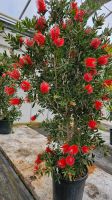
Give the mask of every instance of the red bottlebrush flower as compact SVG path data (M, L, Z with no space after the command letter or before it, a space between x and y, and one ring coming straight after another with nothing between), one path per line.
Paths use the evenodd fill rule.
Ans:
M69 147L69 153L72 155L76 155L77 154L79 150L77 145L73 145Z
M89 26L88 28L87 28L83 31L87 34L90 34L92 30Z
M66 164L69 166L73 166L75 162L75 158L71 156L67 156L66 159Z
M14 71L9 72L10 79L11 78L17 80L19 80L20 76L21 76L19 71L16 69L12 70Z
M63 153L68 153L70 145L69 147L69 144L65 144L61 147L63 151Z
M58 38L53 41L56 46L58 47L62 47L64 44L64 38Z
M82 146L81 149L83 154L88 154L89 152L89 147L87 146Z
M52 148L46 147L46 150L44 150L48 153L52 153L54 152L50 149Z
M103 105L101 101L95 101L94 106L96 110L101 110L101 109Z
M31 121L35 121L37 117L36 115L35 115L31 117Z
M46 5L44 0L36 0L37 7L38 11L38 13L45 13L46 11Z
M100 47L103 49L104 49L109 46L108 45L108 44L104 44Z
M93 88L91 84L89 84L84 87L84 88L87 92L89 94L93 93Z
M5 86L4 91L8 96L12 95L16 92L15 88L7 86Z
M44 81L45 82L42 82L40 86L40 90L42 94L46 94L49 93L50 88L49 83L48 83Z
M20 88L25 92L30 90L31 88L31 84L27 81L22 81L21 85L20 83Z
M44 46L46 39L46 37L40 32L36 33L35 33L34 37L34 41L39 45L37 46Z
M97 70L95 69L93 69L88 72L93 76L97 75Z
M92 81L93 77L92 77L91 73L85 73L84 75L84 79L87 83L88 82Z
M73 1L72 1L70 6L71 6L72 11L73 10L76 10L78 7L77 2Z
M98 38L94 38L94 40L93 38L90 44L90 46L94 48L95 49L96 49L100 46L101 42L102 41Z
M19 105L21 103L21 99L16 97L9 100L10 105Z
M38 165L35 165L34 168L34 172L38 171L39 169Z
M21 36L19 39L19 43L22 44L23 44L24 40Z
M83 10L76 10L76 13L74 19L79 22L83 22L83 18L85 14L85 11Z
M98 64L100 65L104 65L108 64L109 55L108 57L108 55L102 55L104 56L100 56L98 59Z
M59 38L60 34L60 30L59 25L58 27L57 25L53 27L50 31L50 36L53 41L58 38Z
M41 16L37 19L36 25L36 29L41 30L43 30L45 28L46 24L46 22L45 17Z
M62 29L65 30L67 26L67 25L64 21L62 24Z
M6 73L3 73L2 76L2 78L5 78L6 77Z
M36 164L40 164L42 162L41 158L41 154L38 154L38 155L35 161Z
M111 99L107 96L109 95L103 95L102 97L102 101L109 101Z
M25 44L29 47L32 47L34 45L34 41L35 40L31 39L26 38L25 40Z
M32 65L32 61L30 56L27 54L27 56L26 54L24 58L26 62L26 64Z
M66 166L66 162L65 158L62 158L58 160L57 164L59 168L64 169Z
M90 120L88 123L89 128L94 129L97 127L97 122L93 120Z
M86 61L84 61L87 68L95 68L96 66L97 60L95 58L89 57L84 60Z
M112 79L106 79L105 81L104 79L103 85L106 87L108 87L112 85Z
M28 54L19 58L19 63L22 68L25 64L27 64L32 65L32 61L30 56Z

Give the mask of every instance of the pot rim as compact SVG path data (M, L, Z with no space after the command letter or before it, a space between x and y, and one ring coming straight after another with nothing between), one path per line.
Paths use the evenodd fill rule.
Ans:
M73 184L80 181L81 183L84 179L85 181L88 177L88 169L83 177L81 177L77 178L73 181L62 179L58 180L61 182L59 183L69 184L67 183L72 184ZM55 180L54 179L54 181L55 181Z

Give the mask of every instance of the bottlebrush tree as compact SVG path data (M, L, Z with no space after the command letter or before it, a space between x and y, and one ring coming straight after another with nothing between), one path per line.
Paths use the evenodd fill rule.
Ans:
M110 43L109 37L111 34L111 30L107 28L100 34L98 36L98 31L102 26L104 22L104 17L95 14L93 18L93 27L87 27L87 23L91 7L82 4L80 8L75 1L65 0L50 0L52 1L36 0L38 15L30 19L27 18L19 22L14 26L16 35L10 34L6 35L5 38L9 43L13 50L13 62L9 68L9 75L11 79L13 78L15 85L23 90L27 95L27 100L33 103L33 107L37 103L43 108L50 110L53 115L53 119L45 120L42 124L49 134L48 139L48 145L45 152L37 156L35 170L42 173L54 173L58 177L73 180L77 177L83 176L87 165L91 164L92 160L91 151L98 146L103 146L103 141L98 130L98 121L103 118L102 109L105 105L110 108L112 81L111 71L112 61L112 47ZM17 97L17 94L9 88L5 88L5 92L12 95L8 104L15 105L20 105L24 100ZM35 109L35 115L31 117L31 120L35 120L39 114ZM15 50L21 51L23 55L18 55ZM44 161L44 168L41 163ZM24 36L26 33L28 36Z

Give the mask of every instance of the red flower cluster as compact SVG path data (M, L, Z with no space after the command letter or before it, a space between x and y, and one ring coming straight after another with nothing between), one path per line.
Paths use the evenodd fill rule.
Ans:
M85 14L85 11L83 10L78 10L77 8L76 13L74 19L79 22L83 22L83 18Z
M10 105L19 105L21 103L21 99L16 97L9 100Z
M59 168L63 169L67 166L65 165L72 166L73 166L75 162L75 158L72 156L68 155L66 158L62 157L62 158L58 160L57 165Z
M112 86L112 79L106 79L105 81L104 79L103 85L106 87Z
M11 78L17 80L19 80L20 76L21 76L19 71L16 69L14 69L14 70L8 73L10 77Z
M107 96L109 95L107 95L106 94L102 96L102 101L109 101L111 99Z
M53 152L50 147L46 147L46 148L45 152L49 153L53 153Z
M63 151L63 153L68 153L69 151L69 147L71 147L67 144L65 144L61 147Z
M49 93L50 87L50 86L47 82L43 81L40 86L40 90L42 94L46 94Z
M95 68L97 63L97 60L96 59L92 57L89 57L85 59L85 64L87 68Z
M95 100L94 106L96 110L101 110L102 106L103 106L102 102L97 100L96 102Z
M91 84L89 84L84 87L84 88L87 92L89 94L93 93L93 88Z
M15 88L7 86L5 86L4 91L8 96L9 96L13 95L16 91Z
M102 66L103 65L109 64L108 63L109 56L107 55L103 55L99 57L98 60L98 64Z
M90 120L88 123L89 128L94 129L97 127L97 122L93 120Z
M74 155L76 155L79 151L79 149L77 145L75 145L69 146L68 144L64 144L61 148L63 149L63 153L66 154L66 153L71 154L66 156L68 157L63 157L58 160L57 165L59 168L63 169L68 165L69 166L73 166L75 164L75 160ZM82 153L85 154L89 153L89 148L87 146L83 146L82 148L81 146Z
M21 67L22 67L27 64L30 65L32 65L32 61L30 56L28 54L19 58L19 63Z
M37 7L38 11L38 13L45 13L46 11L46 5L44 0L36 0Z
M101 42L102 41L98 38L94 38L94 40L93 38L90 44L90 46L94 48L95 49L96 49L100 46Z
M46 24L46 22L45 17L41 16L37 19L36 25L36 29L41 30L43 30L45 28Z
M77 145L73 145L69 147L69 153L72 155L76 155L78 153L79 149Z
M62 47L64 44L64 38L60 38L59 35L60 37L60 28L58 26L54 26L50 31L50 36L53 41L54 44L58 47Z
M93 68L93 69L88 72L93 76L97 75L97 70Z
M41 158L41 154L38 154L38 155L35 161L36 164L40 164L42 162Z
M46 37L40 32L36 33L35 33L34 37L34 41L39 45L37 46L44 46L46 39Z
M89 149L88 146L85 146L81 147L81 149L83 154L88 154L89 153Z
M78 7L77 2L73 1L72 1L70 5L72 10L76 10Z
M66 161L64 157L62 157L62 158L58 160L57 165L59 168L64 169L66 166Z
M21 36L19 39L19 43L22 45L24 41L24 40Z
M64 144L61 148L62 148L64 154L67 153L71 154L72 155L76 155L77 154L79 150L77 145L75 145L69 146L68 144Z
M31 121L35 121L37 117L36 115L35 115L31 117Z
M85 73L84 75L84 79L87 83L88 82L92 81L93 77L92 77L91 73Z
M66 22L63 22L62 25L62 29L65 30L67 26Z
M54 44L58 47L62 47L64 44L64 38L58 38L54 40Z
M59 25L58 27L57 25L53 27L50 31L50 36L53 41L59 37L60 35L60 30Z
M75 158L69 155L68 155L65 160L66 160L66 164L69 166L73 166L75 162Z
M90 34L92 30L90 27L87 27L84 32L87 34Z
M20 88L25 92L30 90L31 88L31 84L27 81L22 81L21 85L20 83Z
M34 45L34 41L35 40L26 38L24 42L25 42L25 43L28 47L32 47Z

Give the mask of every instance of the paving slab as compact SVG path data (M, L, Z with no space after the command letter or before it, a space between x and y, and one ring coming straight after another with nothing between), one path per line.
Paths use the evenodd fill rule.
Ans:
M38 200L52 200L52 180L50 176L49 178L46 176L42 177L38 176L35 177L33 171L34 162L36 155L42 151L45 147L46 142L46 137L40 134L36 131L31 129L26 126L20 126L22 127L14 128L14 134L4 135L0 135L0 145L6 154L13 164L13 165L16 169L19 175L23 179L34 195L37 199ZM87 179L84 195L83 200L92 200L90 199L99 200L112 200L112 192L111 188L112 186L112 176L99 168L94 167L94 169Z

